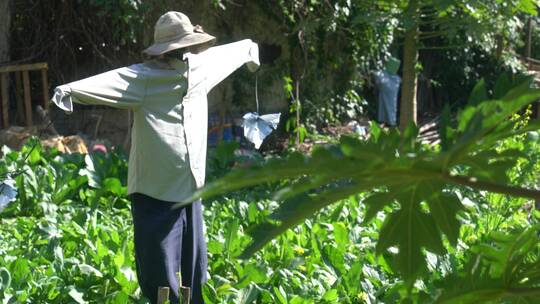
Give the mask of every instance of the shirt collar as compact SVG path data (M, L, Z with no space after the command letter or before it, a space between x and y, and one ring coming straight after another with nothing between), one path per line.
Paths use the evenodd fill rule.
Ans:
M179 59L169 59L168 61L168 65L179 72L184 73L186 70L187 64L186 62Z
M154 59L146 62L144 63L150 66L150 67L155 68L169 70L175 70L183 74L187 71L187 62L185 62L179 59Z

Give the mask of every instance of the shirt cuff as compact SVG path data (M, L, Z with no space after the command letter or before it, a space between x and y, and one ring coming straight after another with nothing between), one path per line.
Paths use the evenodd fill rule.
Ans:
M64 110L67 114L71 114L73 111L73 106L71 94L71 88L67 85L62 85L55 88L53 97L51 99L60 109Z
M251 72L254 72L258 70L260 65L259 56L259 48L257 44L253 42L251 42L251 46L249 52L249 60L246 64L248 68Z

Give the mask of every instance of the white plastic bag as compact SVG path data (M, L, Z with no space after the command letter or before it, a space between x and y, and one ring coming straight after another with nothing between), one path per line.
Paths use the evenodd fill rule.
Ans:
M259 114L255 112L250 112L243 116L244 121L243 123L244 135L248 140L254 144L256 149L259 149L263 141L272 131L276 129L279 122L281 113L270 114L259 116Z
M15 182L12 178L8 178L1 183L0 184L0 211L1 213L10 202L14 201L17 194L17 190L15 186Z

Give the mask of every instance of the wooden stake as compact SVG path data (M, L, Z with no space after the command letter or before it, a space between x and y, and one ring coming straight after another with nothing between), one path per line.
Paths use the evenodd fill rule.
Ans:
M8 97L9 99L8 83L9 79L8 78L8 74L6 73L2 73L0 79L1 86L2 106L2 124L4 129L8 128L9 126L8 114L9 108L9 102Z
M181 272L177 272L177 276L179 281L179 303L182 304L190 304L190 300L191 296L190 293L190 289L191 288L182 286L182 277Z
M48 82L47 69L43 68L45 69L41 69L43 97L44 109L47 110L48 110L49 106L49 86Z
M169 287L159 287L158 292L157 300L157 304L162 304L167 303L165 302L169 300L169 291L170 293Z
M180 300L180 304L190 304L190 288L188 287L180 286L180 295L179 293Z
M23 79L24 93L25 113L25 117L27 126L31 126L33 125L32 116L32 106L31 101L30 88L29 71L23 71Z

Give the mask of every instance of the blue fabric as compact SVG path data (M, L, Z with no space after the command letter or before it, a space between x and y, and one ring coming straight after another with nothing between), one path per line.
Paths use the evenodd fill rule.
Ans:
M387 71L378 71L375 75L375 81L379 91L378 96L378 121L382 123L386 123L392 125L396 125L397 117L397 102L401 79L398 75L388 73Z
M203 222L201 201L176 209L171 209L174 203L161 201L139 193L135 193L131 195L134 230L135 255L138 279L143 295L149 299L151 303L156 303L158 287L169 287L171 291L171 303L179 303L178 294L179 285L177 272L181 271L182 277L182 286L191 287L191 303L196 304L204 303L202 295L202 286L207 280L206 274L207 270L207 254L206 243L203 232Z

